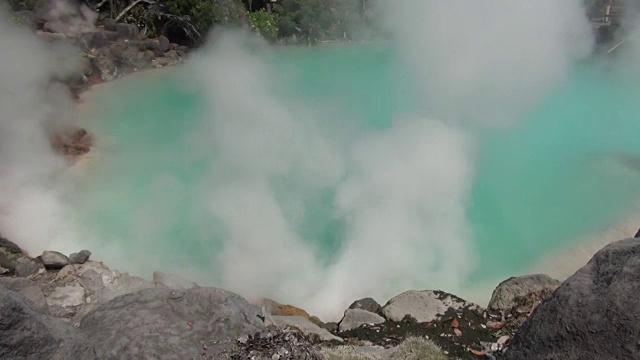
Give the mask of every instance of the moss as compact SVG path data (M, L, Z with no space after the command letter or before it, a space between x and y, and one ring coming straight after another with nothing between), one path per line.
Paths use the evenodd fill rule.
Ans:
M408 338L399 345L397 351L392 355L392 360L448 360L447 356L442 352L440 348L431 341L427 339L415 337Z

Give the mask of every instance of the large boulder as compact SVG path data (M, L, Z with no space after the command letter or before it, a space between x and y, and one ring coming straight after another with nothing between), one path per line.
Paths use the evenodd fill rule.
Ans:
M401 321L405 316L409 316L421 323L434 321L450 310L457 310L474 305L453 295L441 291L427 290L420 291L412 290L398 295L387 302L387 303L382 309L382 313L385 318L392 321Z
M75 329L62 321L40 313L34 308L34 304L21 295L0 285L0 359L51 359L55 360L70 359L96 359L97 357L92 347L87 339Z
M69 259L71 264L84 264L87 260L88 262L90 255L91 257L91 252L87 250L82 250L79 252L70 254ZM86 136L86 131L84 131L84 135L80 137L82 140L82 137Z
M360 309L368 311L374 313L378 313L380 312L382 307L381 306L378 302L371 298L363 298L352 303L349 307L349 309Z
M16 292L32 302L34 306L31 308L43 313L47 313L48 307L41 286L36 282L29 279L23 278L0 277L0 286L4 286L8 289Z
M500 283L493 292L488 305L488 309L500 311L504 310L507 311L521 306L530 307L549 296L560 285L560 281L553 279L546 275L539 274L512 277Z
M27 277L37 273L42 269L44 269L44 265L41 263L27 257L21 257L16 260L15 265L15 272L16 276L21 277Z
M61 253L54 251L44 251L41 256L41 260L44 265L46 269L60 269L64 267L70 263L68 257Z
M542 359L549 360L560 359L564 360L591 359L640 359L640 344L637 339L640 332L640 303L637 299L640 289L640 242L636 239L628 239L610 244L601 250L582 268L569 278L547 299L538 306L516 334L510 347L506 354L506 359Z
M359 327L365 325L373 325L382 323L386 320L379 315L365 310L359 309L348 309L344 312L344 316L340 323L338 328L340 332L348 331Z
M343 339L333 335L327 330L310 321L308 318L300 316L271 316L270 319L279 327L290 327L298 330L307 336L311 337L315 337L320 341L332 341L343 342Z
M80 327L92 341L100 359L169 359L200 358L204 351L217 358L216 352L222 351L219 346L213 346L212 342L233 344L238 337L255 333L264 329L264 325L258 316L258 310L239 295L218 288L198 288L180 290L153 288L118 297L92 311L82 319Z

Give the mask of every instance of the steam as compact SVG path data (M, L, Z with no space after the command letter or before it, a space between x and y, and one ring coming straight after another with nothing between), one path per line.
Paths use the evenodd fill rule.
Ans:
M42 43L28 30L14 26L9 22L4 10L0 8L0 46L4 49L0 54L0 138L0 228L3 235L20 244L26 250L37 251L54 244L60 249L67 249L72 241L74 229L70 224L68 209L63 200L63 192L60 187L61 175L66 166L61 158L53 153L50 141L51 134L61 123L70 105L70 97L65 87L50 83L53 78L65 78L77 64L66 56L68 49L59 47L49 48Z

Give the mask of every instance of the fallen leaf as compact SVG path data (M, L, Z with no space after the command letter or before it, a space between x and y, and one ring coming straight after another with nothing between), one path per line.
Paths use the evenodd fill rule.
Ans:
M454 318L451 323L451 326L454 328L458 328L459 326L459 321L455 318Z
M470 349L470 352L475 355L478 356L486 356L486 352L485 351Z
M454 332L456 335L457 336L462 336L462 332L458 329L456 328L455 327Z
M505 322L504 321L498 322L490 321L487 323L487 327L491 329L500 329L505 326Z
M497 340L497 344L500 345L504 345L510 340L510 336L506 335L504 335Z
M194 324L194 320L189 320L187 323L188 326L192 328Z

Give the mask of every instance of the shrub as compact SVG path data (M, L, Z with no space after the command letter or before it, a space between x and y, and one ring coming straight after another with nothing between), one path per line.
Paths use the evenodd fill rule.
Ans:
M370 360L375 359L363 354L356 352L352 347L343 346L335 348L323 348L321 351L322 355L325 356L326 360Z
M249 24L252 30L263 36L269 40L275 40L277 36L278 32L278 17L275 13L270 13L263 9L259 10L249 14Z

